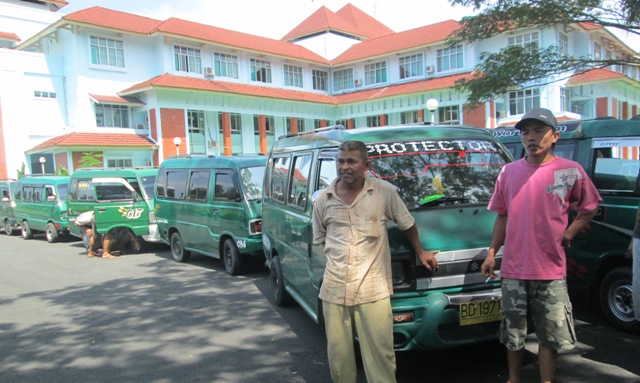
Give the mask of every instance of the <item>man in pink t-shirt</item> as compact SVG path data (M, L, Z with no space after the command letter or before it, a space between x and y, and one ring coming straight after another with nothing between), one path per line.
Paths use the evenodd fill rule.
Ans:
M498 214L494 226L492 239L488 254L481 268L483 275L494 278L495 255L504 244L504 249L500 271L502 279L502 302L503 318L498 335L501 342L506 345L510 383L519 383L527 331L527 315L532 316L539 342L539 368L542 382L552 382L555 374L557 351L574 348L575 334L566 282L566 256L563 247L569 247L571 239L585 227L595 214L600 198L596 188L578 163L553 155L552 150L560 135L557 129L557 121L549 109L533 108L516 124L528 156L505 166L497 179L494 193L488 207ZM572 205L579 214L568 227L568 212Z

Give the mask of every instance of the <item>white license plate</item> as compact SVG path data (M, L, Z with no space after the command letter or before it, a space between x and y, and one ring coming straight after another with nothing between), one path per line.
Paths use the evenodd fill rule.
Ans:
M501 320L500 305L501 300L477 300L479 301L464 302L459 305L459 310L460 326L490 322L499 321Z

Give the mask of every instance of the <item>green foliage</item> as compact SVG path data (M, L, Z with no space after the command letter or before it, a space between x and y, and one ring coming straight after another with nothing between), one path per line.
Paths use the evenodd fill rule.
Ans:
M472 7L478 14L461 19L461 28L448 37L447 43L451 46L485 40L512 30L531 27L544 28L562 25L572 28L576 23L587 22L615 28L640 36L640 2L635 0L450 0L451 4ZM616 55L616 59L598 59L591 57L574 57L563 54L555 46L535 51L512 46L508 46L494 53L482 52L473 75L456 83L456 90L469 93L468 102L473 105L489 101L513 89L531 86L539 86L567 78L579 71L595 68L603 68L614 65L627 65L640 66L640 58L636 55Z
M60 176L69 176L70 174L67 168L63 167L64 166L59 166L57 170L54 173L55 175Z
M99 167L103 167L104 165L102 158L103 157L103 153L88 152L84 152L78 163L78 168Z
M20 168L21 169L17 169L17 179L18 179L22 178L25 174L26 168L26 164L23 162Z

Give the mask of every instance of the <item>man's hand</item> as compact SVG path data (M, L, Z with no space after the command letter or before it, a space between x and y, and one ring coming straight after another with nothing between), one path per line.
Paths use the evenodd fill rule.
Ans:
M497 276L494 271L495 265L495 257L493 256L487 256L484 261L481 267L481 271L483 276L492 278L496 278Z
M438 262L435 256L436 254L440 252L439 250L429 251L422 250L418 255L419 258L421 262L428 270L437 271L438 267Z

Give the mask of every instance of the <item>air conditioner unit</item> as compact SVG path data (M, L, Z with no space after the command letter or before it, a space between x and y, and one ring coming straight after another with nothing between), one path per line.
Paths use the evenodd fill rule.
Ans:
M435 67L432 65L427 65L425 68L425 70L427 74L431 74L435 73Z
M217 148L218 144L218 142L214 140L210 140L209 142L208 140L208 144L209 148L213 149Z
M205 67L204 70L204 74L205 78L213 79L215 77L215 73L214 68L210 67Z
M357 86L361 86L362 84L362 80L360 79L355 79L354 81L354 85Z

